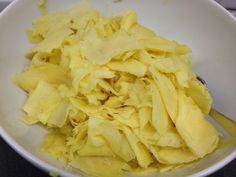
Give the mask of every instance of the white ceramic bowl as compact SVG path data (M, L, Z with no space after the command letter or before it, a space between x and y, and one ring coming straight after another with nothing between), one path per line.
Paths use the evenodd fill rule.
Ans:
M139 17L140 23L154 30L159 34L171 39L188 44L192 49L193 69L206 80L214 99L214 107L218 110L235 119L236 117L236 58L236 20L225 10L213 1L207 0L126 0L116 3L112 0L91 0L91 3L105 14L112 12L119 14L125 10L131 8L136 10ZM22 91L12 84L12 80L15 74L23 69L27 62L24 57L24 53L31 47L26 38L25 34L25 30L30 28L32 19L38 16L37 1L27 0L16 0L0 14L0 133L7 143L25 158L40 168L48 171L52 171L56 172L62 176L73 176L81 173L72 169L40 152L38 145L42 139L45 130L37 126L26 126L19 120L23 114L21 108L26 97ZM236 147L230 146L216 152L203 160L198 164L190 168L177 170L164 174L155 174L149 176L205 176L219 169L236 157ZM70 7L79 2L77 0L48 0L48 6L50 11L60 10Z

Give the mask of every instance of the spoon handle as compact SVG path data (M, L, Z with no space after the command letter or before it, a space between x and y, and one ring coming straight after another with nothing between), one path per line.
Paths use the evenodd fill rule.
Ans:
M209 114L215 121L229 133L232 137L236 138L236 122L233 120L224 115L213 108L212 108Z

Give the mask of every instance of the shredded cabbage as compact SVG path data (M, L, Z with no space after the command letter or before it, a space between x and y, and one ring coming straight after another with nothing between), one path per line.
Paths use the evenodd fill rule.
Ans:
M159 36L150 30L138 24L136 12L128 10L123 16L111 17L103 17L92 7L85 0L82 4L71 9L60 12L44 14L33 21L33 28L28 31L29 40L34 43L34 47L26 55L31 61L30 65L21 73L16 76L15 80L16 84L28 93L28 98L23 108L26 114L22 120L28 124L41 124L50 130L45 137L40 149L61 161L81 170L90 175L99 177L122 176L127 172L142 174L167 171L193 162L214 151L218 144L219 139L217 131L205 118L211 107L212 99L206 87L199 82L191 69L189 54L191 50L186 46Z

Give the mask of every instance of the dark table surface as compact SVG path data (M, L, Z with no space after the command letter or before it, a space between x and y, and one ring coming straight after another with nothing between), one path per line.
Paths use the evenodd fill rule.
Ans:
M19 155L5 143L3 139L0 136L0 177L49 177L49 175L34 166L24 159ZM236 177L236 159L223 168L208 177ZM10 3L7 2L0 2L0 11Z
M49 177L49 175L43 172L32 165L27 161L24 159L19 155L12 149L0 138L0 177ZM208 177L236 177L236 159L223 168Z

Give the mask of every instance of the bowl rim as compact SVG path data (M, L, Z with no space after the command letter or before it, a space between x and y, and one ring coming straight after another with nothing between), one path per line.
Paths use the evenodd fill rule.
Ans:
M40 169L44 171L44 172L51 173L51 172L57 174L61 176L72 177L78 177L78 175L71 173L55 167L51 165L46 162L41 160L29 152L19 144L6 132L4 128L0 125L0 135L3 140L22 157L35 166ZM189 176L190 177L195 177L206 176L211 174L222 168L235 159L236 159L236 148L232 153L227 156L222 160L216 163L210 167ZM230 19L236 24L236 18L222 6L215 1L213 0L207 0L210 4L219 10L224 13L225 16ZM7 13L16 7L17 7L20 2L26 1L28 0L15 0L9 4L6 8L1 11L0 16L0 23L4 16L7 16Z

